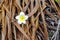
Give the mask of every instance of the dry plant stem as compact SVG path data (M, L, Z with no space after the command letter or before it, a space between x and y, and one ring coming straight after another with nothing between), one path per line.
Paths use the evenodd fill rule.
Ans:
M58 20L58 24L57 29L56 31L52 37L52 39L50 40L53 40L54 37L54 40L59 40L58 33L59 35L59 29L60 31L59 27L60 29L60 24ZM58 38L57 39L57 37L58 37Z
M38 21L36 25L34 24L35 20L34 21L34 16L32 16L32 18L33 30L32 29L33 33L32 36L32 40L36 40L35 39L36 34L35 34L38 27L37 28L38 24L37 26L38 23ZM31 0L31 9L33 9L33 2L34 0L33 1ZM39 1L35 0L36 1L36 5L39 3L37 2Z
M11 40L12 40L12 34L11 27L11 23L8 17L7 18L8 22L7 20L8 26L8 39Z
M33 18L34 19L33 15L31 19L31 21L33 26L32 30L33 28L32 33L32 40L34 40L35 34L35 26Z
M30 40L30 39L23 30L18 24L17 22L13 22L19 30L19 32L20 30L22 34L23 32L23 34L26 38Z
M30 27L31 29L31 24L28 25L27 23L27 28L28 30L27 31L29 36L31 37L30 33L29 32ZM29 27L28 28L28 26L29 26Z
M56 27L50 26L46 23L48 29L55 31L56 31ZM41 22L39 22L42 27L43 23ZM42 34L43 34L43 33L42 32Z
M42 33L41 35L37 30L37 32L39 35L36 36L40 36L39 38L40 40L41 38L40 39L41 36L43 39L44 40L43 36L42 35Z
M13 27L14 39L17 40L16 35L16 29L14 25Z
M35 34L35 28L34 19L34 15L33 17L32 15L31 20L33 26L32 30L33 28L32 33L32 40L34 40ZM35 0L31 0L31 11L33 8L33 1Z
M50 26L47 24L46 24L48 29L55 31L56 31L56 27Z
M36 32L38 28L39 26L39 22L38 24L39 18L40 17L37 17L35 25L36 25Z
M30 3L29 1L24 8L23 11L26 12L26 10L27 10Z
M43 31L42 30L40 26L39 28L40 32L44 35L42 36L45 36Z
M38 13L34 20L36 20L39 16L41 13L39 11Z
M11 22L8 16L5 17L7 18L7 23L8 23L8 40L12 40L12 29L11 29ZM7 11L9 10L10 11L10 14L7 13L7 15L10 15L11 18L11 6L12 4L11 3L12 3L12 0L10 2L11 2L9 5L10 7L7 7L8 10ZM8 8L9 8L9 9Z
M43 12L41 12L42 17L44 26L44 32L46 36L45 35L45 40L49 40L48 35L46 24Z
M51 5L49 5L48 3L45 3L48 7L50 7L50 8L54 8L54 10L56 11L55 6L53 6L52 2L50 0L49 1ZM50 17L55 16L53 14L50 14L50 15L48 14ZM55 21L57 20L54 17ZM59 18L59 16L57 16ZM60 10L58 9L58 10ZM49 13L49 12L48 13ZM50 15L51 15L51 16Z
M0 10L0 23L2 19L2 12Z
M16 0L14 3L16 4L14 4L17 8L18 9L22 11L23 10L20 4L18 3L21 3Z
M43 6L42 10L46 8L45 1L46 0L41 0L43 4L43 5L42 8Z
M24 31L24 24L22 24L22 28ZM24 40L24 38L23 34L22 37L23 39L21 40Z
M27 4L29 0L24 0L26 4Z
M40 27L39 27L39 31L42 33L43 37L47 36L45 35L42 28ZM42 25L40 26L45 27L41 24L44 24L42 23L41 22L39 26Z
M40 4L41 14L42 18L44 27L44 31L45 37L44 35L45 39L45 40L49 40L48 35L47 28L44 15L41 5Z
M39 7L38 2L36 6L35 4L35 7L33 9L28 15L30 17L36 12Z
M21 34L22 36L21 32L18 31L16 35L17 35L17 40L22 40L22 38Z
M13 31L15 40L17 40L16 35L16 28L14 24L13 27ZM13 9L12 14L12 21L13 21L15 13L15 10L16 12L14 5L13 7L12 11Z
M30 8L28 7L31 1L28 2L28 0L24 0L24 2L26 5L24 8L24 12L28 9L26 8Z
M6 13L9 18L11 19L11 15L9 14L12 14L8 11L7 6L6 8L4 4L3 7L6 11L8 13Z
M5 40L6 32L6 25L5 14L3 6L2 9L2 40Z
M5 0L1 0L0 7L1 7L4 1Z
M56 9L57 11L58 16L60 17L60 12L55 4L54 0L51 0L51 1Z
M15 6L12 6L12 11L13 9L12 14L12 19L11 17L13 23L14 19L13 21L14 18L16 9Z
M48 14L51 18L55 20L56 24L57 22L57 18L55 18L53 14L46 10L44 10L48 13L45 14Z
M38 24L39 18L40 17L37 17L36 22L35 26L36 24L35 33L37 33L36 32L39 27L39 22ZM38 40L37 35L35 34L35 39Z
M23 10L24 8L24 0L23 0L22 4L23 6Z

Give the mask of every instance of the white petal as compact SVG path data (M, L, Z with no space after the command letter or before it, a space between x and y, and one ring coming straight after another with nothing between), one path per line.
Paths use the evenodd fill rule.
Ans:
M19 19L19 15L14 18Z
M20 15L25 15L24 12L20 12Z
M18 20L18 24L22 24L23 23Z
M26 24L26 21L24 21L23 24Z
M28 16L26 15L25 17L27 21L28 17Z

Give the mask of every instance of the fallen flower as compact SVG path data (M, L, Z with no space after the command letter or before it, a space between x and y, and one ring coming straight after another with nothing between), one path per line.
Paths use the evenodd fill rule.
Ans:
M18 21L18 24L23 24L21 23L26 24L26 20L28 19L28 16L23 13L25 12L20 12L20 14L19 15L15 17Z

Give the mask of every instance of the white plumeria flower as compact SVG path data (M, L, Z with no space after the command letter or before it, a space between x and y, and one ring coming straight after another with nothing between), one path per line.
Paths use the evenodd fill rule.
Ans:
M26 20L28 19L28 16L23 13L25 12L20 12L20 14L19 15L15 17L18 21L18 24L23 24L21 23L26 24Z

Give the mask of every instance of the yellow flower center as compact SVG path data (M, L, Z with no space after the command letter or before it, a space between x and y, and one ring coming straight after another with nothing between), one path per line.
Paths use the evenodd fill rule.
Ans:
M25 21L25 16L23 15L22 16L21 15L19 19L21 22Z

